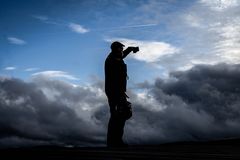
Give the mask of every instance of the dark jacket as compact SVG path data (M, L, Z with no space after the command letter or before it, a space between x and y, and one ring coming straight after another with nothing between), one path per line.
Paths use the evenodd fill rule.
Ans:
M118 59L114 57L114 53L110 53L105 62L105 91L108 98L118 99L125 95L127 83L127 67L123 60L124 59Z

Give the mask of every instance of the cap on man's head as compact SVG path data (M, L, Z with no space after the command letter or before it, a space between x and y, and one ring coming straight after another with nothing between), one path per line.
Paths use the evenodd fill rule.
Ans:
M111 45L111 49L115 49L121 47L122 47L126 46L121 43L117 41L113 42Z

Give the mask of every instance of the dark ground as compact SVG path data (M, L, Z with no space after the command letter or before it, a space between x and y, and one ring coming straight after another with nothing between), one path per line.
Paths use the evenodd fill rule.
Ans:
M73 148L51 147L42 147L10 149L0 149L0 156L2 160L9 159L18 159L20 158L26 160L30 159L39 160L52 159L65 160L123 160L127 159L131 160L140 159L144 160L155 159L186 160L190 159L199 160L199 159L206 160L210 159L215 160L229 159L233 159L240 160L240 139L235 139L231 140L227 140L206 142L185 142L164 144L151 146L131 146L127 148L108 148L104 147L90 148Z

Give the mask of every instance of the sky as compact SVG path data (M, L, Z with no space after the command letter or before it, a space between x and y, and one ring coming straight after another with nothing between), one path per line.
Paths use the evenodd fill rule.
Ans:
M128 93L133 104L134 116L126 125L124 139L131 144L147 144L189 140L193 141L240 137L239 85L240 39L240 1L236 0L135 0L65 0L39 0L0 0L0 104L0 124L1 128L0 141L0 147L10 147L36 145L91 146L105 145L107 124L109 116L107 100L104 91L104 60L110 52L110 46L113 41L119 41L127 46L139 46L140 51L127 57L125 61L128 66Z
M140 52L134 55L131 55L125 60L129 66L129 75L131 83L140 82L146 80L151 81L158 77L167 78L169 72L177 70L186 70L197 64L215 64L221 62L235 64L239 62L239 8L239 2L235 0L226 1L222 0L177 1L173 0L161 1L124 1L120 0L116 1L106 0L100 1L96 0L88 1L64 1L44 0L40 2L32 0L16 1L7 1L1 0L1 41L1 50L0 75L19 77L26 80L32 77L36 73L40 73L49 75L71 81L77 84L81 83L85 83L90 80L92 76L96 76L102 79L104 78L103 67L105 58L110 51L109 47L112 41L116 40L121 41L128 46L140 46Z

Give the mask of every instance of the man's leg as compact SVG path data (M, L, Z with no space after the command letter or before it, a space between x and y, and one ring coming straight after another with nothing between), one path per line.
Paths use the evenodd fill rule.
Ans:
M124 132L124 128L126 120L122 118L119 118L117 122L118 123L117 128L117 135L118 143L121 147L122 146L124 145L123 138L122 140Z
M114 146L116 143L116 129L117 131L116 125L117 127L116 122L116 117L115 119L114 115L111 114L108 125L107 141L107 145L110 146Z
M124 132L125 120L118 116L113 114L112 113L108 124L107 144L109 146L123 146L124 144L123 140L122 140Z
M117 115L115 107L116 107L116 103L113 101L109 101L110 110L111 114L111 116L109 120L108 126L107 141L107 145L110 146L123 146L124 144L122 139L124 131L124 127L125 123L126 120L122 118L118 115Z
M114 146L116 143L116 134L117 126L116 122L117 124L117 119L115 115L117 114L115 114L116 112L116 104L115 100L109 98L108 101L110 109L110 117L108 125L107 141L107 145L110 146Z

